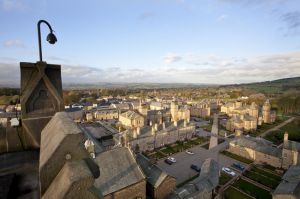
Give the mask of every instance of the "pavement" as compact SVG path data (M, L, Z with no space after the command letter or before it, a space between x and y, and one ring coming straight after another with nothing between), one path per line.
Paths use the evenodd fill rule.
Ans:
M177 162L171 165L166 164L163 159L158 161L157 164L158 166L172 176L174 176L177 180L177 184L179 184L197 174L197 172L191 169L189 165L194 164L200 167L201 167L206 158L212 158L218 162L219 164L219 168L221 171L222 167L229 167L234 163L241 163L238 161L230 158L219 153L219 151L221 151L228 147L229 140L224 140L226 141L209 150L206 149L201 147L201 145L196 146L190 149L195 154L191 155L186 153L185 151L172 155L172 157L176 158ZM246 164L242 163L240 164L244 165ZM202 144L205 145L206 143Z

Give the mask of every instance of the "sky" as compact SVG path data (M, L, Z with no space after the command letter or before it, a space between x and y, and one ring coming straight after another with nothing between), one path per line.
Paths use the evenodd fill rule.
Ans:
M42 24L42 41L44 62L61 65L63 83L86 83L109 82L198 83L221 84L243 83L263 81L300 76L300 0L294 0L84 0L0 0L0 84L12 84L20 81L19 62L35 62L39 60L38 54L37 23L40 19L48 20L55 32L58 41L54 46L46 42L46 37L49 31L46 25Z

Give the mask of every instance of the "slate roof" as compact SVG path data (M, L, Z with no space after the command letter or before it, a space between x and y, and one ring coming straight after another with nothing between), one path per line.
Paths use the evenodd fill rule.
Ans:
M300 198L300 166L291 166L284 175L281 182L277 187L273 193L273 195L293 195L297 198Z
M241 147L244 147L252 149L272 156L279 157L281 156L282 152L282 150L276 147L272 147L270 144L269 146L267 141L266 143L265 140L261 138L245 137L241 137L237 139L230 142Z
M136 157L137 162L141 168L143 172L146 176L147 178L147 182L149 182L152 186L156 188L167 178L168 174L161 169L156 165L151 163L150 160L143 155L141 154L137 154Z
M289 140L283 143L283 148L291 150L300 152L300 143L298 142L293 141Z
M180 120L177 122L177 126L178 127L174 126L174 122L165 122L165 130L163 130L163 124L159 124L157 125L158 129L156 133L158 133L157 134L166 132L173 131L177 129L183 128L184 126L184 120ZM152 127L150 126L145 126L141 128L140 129L140 136L138 137L143 137L152 136ZM127 129L128 133L131 133L135 130L131 129ZM190 126L194 124L190 123L186 126Z
M139 182L145 179L145 177L132 154L129 149L124 147L119 147L121 148L117 148L107 151L106 151L97 155L95 160L100 168L100 177L95 180L95 187L101 191L104 196L122 189Z
M193 181L191 182L196 185L199 191L212 191L219 183L219 170L218 163L214 160L210 158L204 161L201 167L201 169L200 176Z
M135 119L143 116L141 116L141 115L135 112L130 110L131 111L128 111L124 113L121 114L122 116L130 119Z

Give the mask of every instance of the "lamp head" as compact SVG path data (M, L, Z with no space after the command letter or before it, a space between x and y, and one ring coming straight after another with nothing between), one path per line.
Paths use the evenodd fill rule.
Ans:
M47 37L47 41L51 44L55 44L57 42L57 38L56 37L53 33L52 31L51 33L49 33Z

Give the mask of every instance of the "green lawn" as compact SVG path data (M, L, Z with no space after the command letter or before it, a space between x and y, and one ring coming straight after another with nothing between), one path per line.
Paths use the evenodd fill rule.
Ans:
M205 138L199 137L195 139L182 142L176 142L175 144L169 145L168 145L164 148L160 150L162 152L169 155L180 152L193 147L197 145L201 144L207 141L209 139Z
M219 185L223 185L227 183L228 181L232 179L232 177L222 172L221 173L221 174L219 178Z
M272 197L272 196L268 191L256 186L256 185L250 183L242 179L240 179L234 183L233 186L252 196L258 199L271 199Z
M252 198L237 190L231 186L225 190L224 193L224 198L227 199L252 199Z
M280 181L279 182L281 181L281 177L277 175L276 175L273 173L266 171L255 166L251 168L251 171L253 171L260 174L272 179L276 181Z
M273 142L274 144L278 145L282 143L283 141L284 133L287 132L288 132L289 136L289 140L300 142L300 126L296 122L292 122L280 128L279 130L273 131L269 133L265 136L266 139Z
M279 181L278 181L272 178L268 178L268 177L254 171L247 171L245 174L245 176L257 182L273 189L275 189L278 185L281 182Z
M244 163L249 164L253 162L252 160L245 158L235 154L231 153L227 151L223 151L220 153L229 157L237 160Z
M267 124L265 123L262 125L257 127L257 130L251 133L252 135L257 136L274 127L280 124L286 120L289 119L288 117L284 116L279 116L281 117L277 117L275 122L271 124Z

